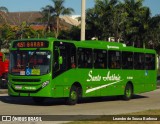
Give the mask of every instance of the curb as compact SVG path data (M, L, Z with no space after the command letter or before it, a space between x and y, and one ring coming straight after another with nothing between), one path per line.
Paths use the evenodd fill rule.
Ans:
M0 89L0 94L4 94L8 93L8 89Z

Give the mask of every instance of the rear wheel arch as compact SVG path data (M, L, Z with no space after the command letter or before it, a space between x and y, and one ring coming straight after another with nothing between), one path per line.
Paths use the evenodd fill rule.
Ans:
M134 93L134 87L132 82L130 80L128 83L127 81L124 91L124 97L123 95L124 100L130 100L132 97Z
M126 85L128 84L132 86L132 89L134 95L134 87L133 82L129 81L128 81Z
M78 96L80 98L81 98L83 94L82 91L82 85L78 82L74 82L71 87L74 86L77 88Z
M78 82L74 82L76 83L73 83L70 89L69 97L68 97L66 102L67 102L68 105L74 105L81 99L82 95L82 87L80 83Z

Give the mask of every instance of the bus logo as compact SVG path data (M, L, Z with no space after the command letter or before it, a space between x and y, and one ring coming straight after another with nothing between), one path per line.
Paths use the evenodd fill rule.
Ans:
M11 116L2 116L2 121L11 121Z
M113 82L106 84L93 88L86 90L86 94L87 93L97 90L101 89L106 87L117 83L123 81L122 79L121 81L121 76L118 74L110 74L110 72L109 70L106 76L100 76L99 74L95 76L93 76L92 71L91 69L88 74L89 78L90 79L85 80L88 82L93 81L102 81L100 80L105 81L113 81Z
M99 74L95 76L93 76L92 71L93 70L89 71L88 75L89 77L90 78L86 80L87 82L94 81L102 81L100 80L107 81L120 81L121 80L121 76L118 74L119 75L114 74L110 74L110 72L109 70L106 76L100 76Z

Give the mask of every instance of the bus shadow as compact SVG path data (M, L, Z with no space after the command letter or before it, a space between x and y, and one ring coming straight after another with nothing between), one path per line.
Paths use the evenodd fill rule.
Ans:
M125 101L122 96L108 96L106 97L97 97L85 98L80 101L79 104L92 103L101 102L105 102L118 101ZM138 95L134 95L132 99L130 100L138 99L149 98L146 96Z
M132 99L139 99L146 98L150 98L148 96L136 95L134 95Z
M63 99L56 99L46 98L45 102L38 104L33 101L31 97L19 97L5 96L0 96L0 101L4 103L11 104L25 105L40 106L51 106L64 105L64 103L65 103Z
M27 97L18 97L4 96L0 96L0 101L8 104L14 104L25 105L40 106L57 106L66 105L66 103L64 99L57 99L47 98L44 103L40 104L35 103L32 99L33 98ZM124 101L122 97L120 96L110 96L108 97L98 97L84 98L79 101L78 104L92 103L103 102L119 101ZM140 99L149 98L146 96L138 95L134 95L134 97L130 100L134 99L132 100L136 99Z

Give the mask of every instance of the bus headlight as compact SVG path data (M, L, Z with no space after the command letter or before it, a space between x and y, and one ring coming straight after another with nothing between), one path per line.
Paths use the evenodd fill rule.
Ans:
M44 82L43 81L42 88L46 87L49 83L50 81L49 80Z
M8 79L8 85L11 86L11 83Z

